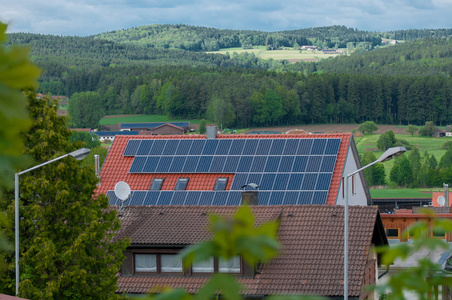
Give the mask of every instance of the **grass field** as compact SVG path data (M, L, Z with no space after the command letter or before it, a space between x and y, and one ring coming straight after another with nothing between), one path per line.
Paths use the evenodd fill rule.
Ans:
M429 198L432 196L432 192L437 191L439 191L439 189L377 189L375 190L370 190L370 195L371 193L372 198Z
M103 125L112 125L120 123L135 123L158 122L189 122L192 124L200 124L201 120L171 120L167 116L161 115L138 115L134 116L119 116L117 117L111 116L101 119L100 124ZM207 121L208 124L212 122Z
M206 53L211 53L224 54L228 53L231 55L235 52L239 54L247 52L248 53L254 53L256 57L264 59L283 60L297 60L316 61L327 58L336 56L341 54L324 54L320 51L296 50L292 48L288 48L284 50L268 50L263 46L256 46L252 49L234 48L225 48L218 51L208 52Z

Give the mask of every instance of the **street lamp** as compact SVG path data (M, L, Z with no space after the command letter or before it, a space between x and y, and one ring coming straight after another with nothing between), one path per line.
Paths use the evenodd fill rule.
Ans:
M20 172L15 173L15 265L16 275L15 273L16 281L16 296L18 295L19 281L19 176L30 171L34 170L43 166L62 159L69 156L73 157L78 160L82 160L90 153L90 149L82 148L77 150L61 156L38 165Z
M349 174L345 178L345 190L344 225L344 299L347 300L348 298L348 223L349 217L348 213L349 191L349 178L357 173L362 171L367 168L377 163L387 161L402 154L407 151L405 147L394 147L388 149L375 161Z

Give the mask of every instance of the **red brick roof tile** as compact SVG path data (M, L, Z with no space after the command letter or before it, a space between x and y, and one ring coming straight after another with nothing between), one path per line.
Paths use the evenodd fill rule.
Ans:
M245 287L243 295L256 296L279 294L301 294L331 296L343 296L343 206L326 205L282 205L280 206L252 206L257 224L275 219L281 215L281 221L278 233L278 237L282 246L282 251L276 258L267 263L258 265L258 271L253 278L240 278L239 280ZM207 230L208 224L208 214L213 213L225 216L231 216L238 207L222 206L126 206L121 214L122 228L117 237L130 237L132 245L150 246L163 245L185 245L194 244L210 238L210 234ZM349 296L359 296L370 246L376 236L376 222L381 222L377 207L366 207L354 206L350 208L349 281ZM120 276L118 282L119 292L132 293L145 293L152 288L164 286L182 287L195 294L206 281L206 277L188 276L131 276Z

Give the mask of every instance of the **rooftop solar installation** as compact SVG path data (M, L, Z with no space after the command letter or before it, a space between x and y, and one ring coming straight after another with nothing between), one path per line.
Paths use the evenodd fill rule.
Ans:
M208 191L180 191L176 190L168 191L133 191L131 199L125 201L124 205L240 205L242 186L252 183L258 184L258 197L259 205L304 204L325 204L326 202L341 141L341 138L305 138L301 139L291 138L279 138L271 139L267 138L247 139L235 138L231 139L158 139L154 140L144 139L130 139L123 153L124 157L133 157L133 161L129 170L129 174L168 174L181 173L181 177L191 173L220 174L234 174L230 190ZM115 197L113 192L109 190L110 205L119 205L120 201ZM251 189L248 185L245 189Z

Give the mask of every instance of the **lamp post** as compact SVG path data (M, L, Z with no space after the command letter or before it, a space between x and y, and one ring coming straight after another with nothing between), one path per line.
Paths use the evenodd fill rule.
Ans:
M82 148L77 150L61 156L38 165L20 172L15 173L15 266L16 296L18 295L19 283L19 223L19 175L23 174L41 167L69 156L73 157L78 160L82 160L90 153L90 149Z
M349 238L348 230L349 216L348 212L349 200L349 181L348 183L350 177L377 163L387 161L402 154L407 151L405 147L394 147L388 149L375 161L345 176L345 194L344 217L344 299L347 300L348 298L348 236Z

